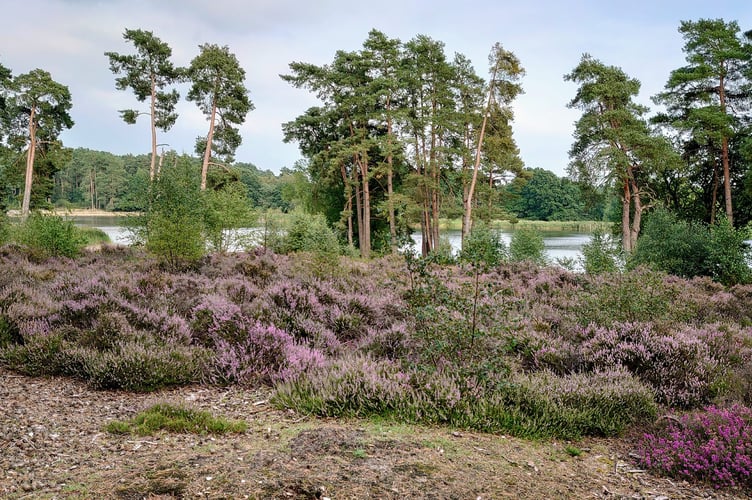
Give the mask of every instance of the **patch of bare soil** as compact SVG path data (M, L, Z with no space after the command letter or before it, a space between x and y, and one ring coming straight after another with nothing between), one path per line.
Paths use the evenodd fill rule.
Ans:
M232 388L189 387L149 394L93 391L80 382L59 378L46 379L23 377L0 369L0 497L11 499L38 499L247 498L313 499L418 498L435 499L660 498L751 498L741 491L716 491L711 488L660 478L637 469L629 455L630 447L627 440L590 439L571 444L584 452L579 456L570 456L562 442L531 442L504 436L368 421L321 420L274 409L267 404L269 392ZM110 435L102 427L112 419L124 420L158 402L189 405L229 418L246 420L250 426L245 434L214 437L163 433L149 437Z

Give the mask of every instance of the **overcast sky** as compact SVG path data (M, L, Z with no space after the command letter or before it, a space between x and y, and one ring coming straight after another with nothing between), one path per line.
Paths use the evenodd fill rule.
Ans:
M752 2L748 0L463 0L379 0L375 1L309 0L16 0L3 3L3 26L0 30L0 61L17 75L38 67L50 72L55 80L71 88L75 126L61 136L66 146L110 151L117 154L149 152L150 134L146 120L134 125L124 124L116 111L139 106L131 91L117 91L104 52L132 53L132 47L121 38L125 28L149 30L172 47L175 65L188 65L202 43L228 45L246 71L246 80L254 107L241 131L244 140L236 159L276 172L300 158L296 145L282 143L281 124L293 119L318 102L304 90L295 89L279 78L293 60L323 65L331 61L336 50L360 50L369 30L375 28L404 42L421 33L445 43L448 57L458 52L470 57L479 75L487 77L487 54L496 41L517 55L528 73L522 82L526 93L515 101L514 134L527 168L545 168L564 176L576 111L565 107L577 88L561 78L577 65L584 51L608 64L619 66L642 83L641 102L650 105L649 97L661 90L671 70L684 65L683 42L677 30L680 21L714 17L739 21L742 30L752 29ZM193 153L195 137L206 134L207 121L193 103L180 103L178 123L158 140L179 152Z

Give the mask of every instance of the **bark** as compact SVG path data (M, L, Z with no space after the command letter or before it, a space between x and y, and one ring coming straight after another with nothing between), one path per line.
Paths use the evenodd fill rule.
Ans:
M390 115L390 101L387 97L386 107L387 115L387 145L388 149L387 158L387 175L388 215L390 231L390 245L392 253L397 253L397 243L396 222L394 202L393 183L393 167L392 136L392 121Z
M716 210L718 187L719 183L718 170L717 159L715 159L713 167L713 185L712 189L711 204L710 223L712 226L715 222L716 216Z
M730 178L729 153L728 139L724 137L722 140L722 159L724 183L724 192L726 216L731 224L733 223L733 214L731 193Z
M631 197L629 179L624 179L623 183L622 206L622 247L626 254L632 253L630 223L630 213Z
M340 171L343 181L344 186L345 208L348 214L347 219L347 230L348 244L351 248L354 246L353 241L353 228L352 205L352 188L349 182L344 163L340 163Z
M728 138L724 135L722 139L722 160L724 183L724 191L726 215L730 223L733 224L733 214L731 193L730 178L729 151ZM725 78L722 74L719 79L719 95L721 111L725 114L726 110Z
M371 242L370 235L370 193L369 184L368 165L367 160L362 158L359 162L361 171L363 206L363 237L361 249L361 256L366 259L370 258Z
M91 209L95 209L96 207L96 203L95 199L96 197L95 186L94 169L90 170L90 193Z
M358 177L359 170L356 168L352 168L352 181L355 188L356 214L356 221L358 229L359 248L362 256L364 242L363 238L364 228L363 221L362 202L360 185Z
M36 106L32 105L30 112L29 125L29 135L30 139L29 146L27 153L27 158L25 176L24 192L22 202L22 207L21 212L22 220L25 220L29 216L31 189L33 178L33 168L36 150L36 134L37 130L36 115Z
M156 84L154 75L151 76L151 91L150 114L152 149L150 168L150 180L153 181L155 176L155 169L157 150L156 121Z
M639 188L634 178L634 173L630 167L630 178L632 199L633 201L634 213L630 230L630 249L633 251L636 247L637 240L641 229L641 218L643 210Z
M210 123L205 150L203 158L201 176L201 184L200 188L202 192L206 189L208 169L211 153L213 137L215 126L217 106L216 105L216 93L212 100L212 107L210 119Z
M487 102L477 145L473 173L469 190L464 209L462 229L462 241L466 238L472 228L472 212L473 200L481 159L481 154L482 148L488 116L493 97L493 87L495 83L496 73L495 67L489 87Z

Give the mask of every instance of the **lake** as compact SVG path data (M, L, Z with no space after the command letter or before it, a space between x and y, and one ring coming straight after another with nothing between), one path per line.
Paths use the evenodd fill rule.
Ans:
M550 262L555 262L559 259L571 259L577 261L581 256L582 247L590 241L592 235L588 233L556 232L542 232L547 256ZM75 224L85 227L97 227L107 234L113 243L126 245L130 244L129 232L125 225L127 221L126 217L110 216L88 216L84 217L71 217ZM442 236L448 239L454 252L458 252L461 245L461 231L443 231ZM512 231L501 231L501 239L508 245L511 239ZM415 242L415 248L420 249L422 241L420 232L416 232L412 235ZM249 228L244 231L253 230Z

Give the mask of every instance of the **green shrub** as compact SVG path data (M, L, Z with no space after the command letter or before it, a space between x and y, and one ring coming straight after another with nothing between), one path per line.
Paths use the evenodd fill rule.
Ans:
M507 258L507 249L505 244L500 238L498 233L482 223L476 223L462 244L462 249L459 255L460 262L471 264L473 267L486 269L493 268Z
M515 229L510 242L509 248L510 260L514 262L526 261L531 261L539 265L545 265L547 261L544 242L543 238L540 232L534 228L523 227Z
M283 251L287 253L300 251L331 255L340 255L340 247L335 233L328 225L323 215L318 214L314 215L299 211L297 211L292 214L287 233L282 243Z
M707 258L710 245L709 233L707 227L699 223L694 223L678 220L674 214L664 209L658 209L647 216L642 232L635 249L628 262L629 268L635 268L642 265L678 276L689 278L696 276L709 275Z
M86 242L86 245L93 245L100 244L111 243L111 239L106 232L99 228L89 227L83 227L79 229Z
M80 229L71 221L55 215L44 215L38 212L32 212L26 220L15 228L14 238L16 242L29 248L36 257L43 258L60 256L71 257L76 257L86 243L86 238Z
M244 249L251 245L251 235L238 232L237 229L250 227L255 221L254 215L251 208L245 185L239 182L232 182L215 189L209 189L203 192L206 209L204 218L205 230L208 241L214 251L225 252L231 249Z
M159 177L155 178L150 187L148 208L139 222L141 227L136 231L136 236L145 243L146 248L161 259L164 264L174 269L188 268L196 264L205 255L204 223L206 210L200 189L198 165L192 163L190 158L181 157L171 166L164 168Z
M750 266L751 249L747 241L750 237L750 232L746 229L735 229L726 217L721 217L710 229L710 244L708 252L708 257L710 276L715 280L727 286L750 283L752 279L752 270Z
M726 285L749 283L752 279L752 272L749 267L750 248L746 241L749 237L748 231L743 229L735 229L726 217L721 217L715 224L709 227L699 223L683 221L667 210L659 209L650 214L634 253L629 260L630 268L646 265L673 275L689 278L700 276L709 276L714 280Z
M593 275L618 272L620 268L619 261L620 251L607 236L600 231L596 231L592 235L591 241L584 245L582 249L582 264L584 269L587 274Z

